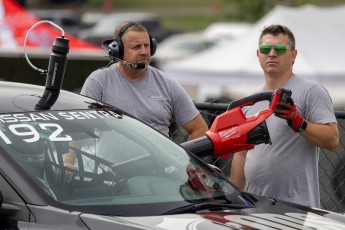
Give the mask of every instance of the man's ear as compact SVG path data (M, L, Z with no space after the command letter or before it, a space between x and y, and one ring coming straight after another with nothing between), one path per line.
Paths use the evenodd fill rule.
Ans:
M296 49L292 51L292 66L295 62L295 60L297 56L298 51L296 50L298 49Z

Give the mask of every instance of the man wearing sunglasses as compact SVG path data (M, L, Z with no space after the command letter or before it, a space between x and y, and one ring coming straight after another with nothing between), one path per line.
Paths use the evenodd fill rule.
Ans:
M286 26L278 25L272 25L264 28L260 36L257 56L264 73L265 83L261 91L274 91L279 88L285 88L291 90L292 94L290 99L278 105L274 116L269 117L266 121L273 145L258 145L252 150L235 153L232 163L231 174L231 180L242 189L252 193L261 194L283 200L319 208L320 202L318 172L318 165L319 149L324 148L334 152L337 148L339 143L339 135L331 99L326 89L316 82L311 81L293 73L293 67L297 54L294 35ZM250 116L267 107L269 102L259 102L245 110L246 116Z

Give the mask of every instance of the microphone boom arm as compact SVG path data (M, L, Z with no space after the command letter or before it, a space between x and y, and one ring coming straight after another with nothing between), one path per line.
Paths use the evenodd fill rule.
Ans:
M124 60L114 57L112 58L115 59L117 61L122 63L123 64L124 64L133 69L141 69L145 68L145 64L141 63L130 63Z

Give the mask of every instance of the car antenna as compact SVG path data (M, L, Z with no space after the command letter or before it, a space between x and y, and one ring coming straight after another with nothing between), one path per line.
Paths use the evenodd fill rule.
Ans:
M35 110L49 110L56 101L59 95L61 89L66 67L67 61L67 55L69 51L69 40L64 37L64 30L59 26L52 22L48 20L42 20L33 25L29 30L26 35L24 42L24 49L25 57L29 65L34 69L38 71L43 74L47 74L45 88L45 90L41 98L35 106ZM36 67L31 63L28 57L26 50L26 44L29 33L37 26L43 23L47 23L59 29L62 33L62 37L56 37L54 42L52 46L52 51L49 62L48 66L48 70L43 70Z

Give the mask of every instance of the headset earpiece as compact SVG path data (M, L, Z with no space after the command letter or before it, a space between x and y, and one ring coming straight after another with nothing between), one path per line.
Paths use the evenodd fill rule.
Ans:
M155 53L157 48L157 44L158 44L156 39L150 36L150 49L151 55L152 57Z
M110 57L113 58L123 59L124 51L124 47L122 41L122 37L128 28L136 24L138 24L134 22L129 22L129 23L123 26L120 31L117 37L113 40L105 40L102 44L102 46L107 52ZM151 35L149 35L150 41L150 49L151 55L152 57L155 53L157 48L157 42L155 38L151 37Z

